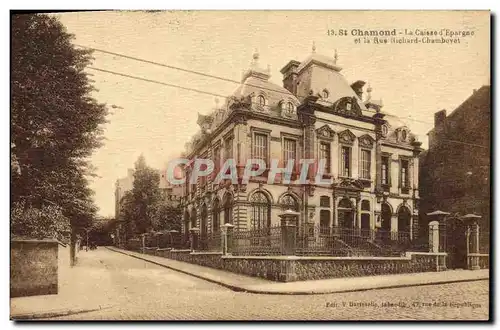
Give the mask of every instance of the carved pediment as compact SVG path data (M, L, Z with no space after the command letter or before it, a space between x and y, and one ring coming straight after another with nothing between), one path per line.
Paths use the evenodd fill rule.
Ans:
M363 135L364 136L359 137L359 143L361 147L370 148L372 148L375 141L373 137L367 134Z
M351 190L363 190L364 188L364 186L362 182L361 181L350 178L342 178L338 184L337 183L337 188L339 188Z
M342 131L342 132L338 134L339 138L339 142L349 144L353 144L356 138L356 137L351 131L347 129L348 130Z
M362 116L362 112L360 107L357 101L356 97L346 97L339 99L333 106L333 110L335 114L338 114L343 116L352 117L360 117Z
M316 130L317 137L320 138L332 140L334 138L335 132L331 129L329 125L324 125Z

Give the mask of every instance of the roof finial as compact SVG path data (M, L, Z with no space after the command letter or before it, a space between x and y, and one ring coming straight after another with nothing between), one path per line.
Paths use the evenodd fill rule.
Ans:
M312 52L313 54L317 52L316 51L315 41L313 41L312 46Z
M370 84L371 83L368 83L367 92L367 97L366 101L367 101L371 100L371 96L372 88Z
M334 62L336 65L338 58L338 56L337 49L335 49L334 58Z

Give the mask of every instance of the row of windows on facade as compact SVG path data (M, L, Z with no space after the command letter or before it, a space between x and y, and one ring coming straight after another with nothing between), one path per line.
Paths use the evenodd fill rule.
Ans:
M268 135L259 133L254 134L252 158L268 161ZM341 166L339 175L342 177L352 177L352 147L348 146L341 146ZM361 149L361 157L360 178L369 180L371 177L371 150L365 149ZM298 169L297 158L297 142L295 139L283 138L283 159L286 160L294 159ZM331 174L331 144L326 142L320 142L319 153L319 159L325 161L325 174ZM391 184L390 179L390 164L391 160L390 156L382 156L381 177L382 184L388 186ZM402 188L409 188L409 164L408 160L402 159L400 169L400 183ZM227 138L224 143L224 159L229 159L233 157L233 138ZM221 166L220 151L220 147L216 146L214 150L214 160L215 167L213 173L218 173ZM205 185L207 181L207 177L201 177L201 186Z
M250 202L250 229L255 230L265 229L271 227L271 202L267 196L262 192L258 191L253 194ZM233 223L232 215L233 200L231 194L226 194L221 206L218 199L213 202L212 211L212 227L215 232L220 228L220 217L222 212L224 223ZM355 207L349 199L345 198L339 201L337 210L338 218L338 226L345 228L355 228ZM320 228L329 228L332 224L332 211L324 208L331 208L331 200L329 196L320 196ZM371 221L371 206L369 200L361 200L360 210L361 228L369 229ZM290 194L286 194L280 200L280 204L282 211L291 210L299 212L300 208L298 200ZM203 204L201 211L201 235L208 234L208 213L206 204ZM384 203L382 207L383 229L390 229L390 220L392 213L389 207ZM399 231L408 231L410 213L407 208L402 208L400 212L403 219L399 226ZM196 210L191 210L191 226L196 227L197 220L196 215ZM186 216L186 233L189 218Z

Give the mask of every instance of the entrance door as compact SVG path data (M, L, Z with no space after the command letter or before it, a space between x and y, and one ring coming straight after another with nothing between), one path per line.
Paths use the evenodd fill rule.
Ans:
M381 227L377 235L380 240L384 242L389 241L390 239L391 224L392 212L391 208L387 203L383 203L381 206Z

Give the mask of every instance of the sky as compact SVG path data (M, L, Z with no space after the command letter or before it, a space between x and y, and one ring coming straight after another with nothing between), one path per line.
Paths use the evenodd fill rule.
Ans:
M339 65L348 81L363 80L371 84L373 99L383 99L383 112L401 117L427 148L427 133L433 126L434 113L445 108L449 113L483 85L490 84L490 33L489 12L442 11L411 12L379 11L365 12L343 11L193 11L139 12L121 11L117 12L83 12L56 14L69 32L75 35L75 44L104 50L239 81L243 71L248 68L256 48L260 56L260 66L271 65L271 82L282 85L281 68L292 59L302 61L310 54L313 41L318 54L332 56L337 48ZM91 160L98 176L91 185L95 192L95 199L102 216L114 216L114 184L117 179L125 176L141 153L149 166L161 169L171 159L179 155L184 149L184 145L197 131L197 113L206 114L215 107L215 96L207 95L88 69L97 91L93 95L98 101L120 107L110 109L109 122L105 127L105 145L94 153ZM228 96L237 88L238 84L136 61L95 51L93 67ZM399 29L474 31L474 36L461 38L460 44L356 44L353 36L329 36L327 30L378 29Z

